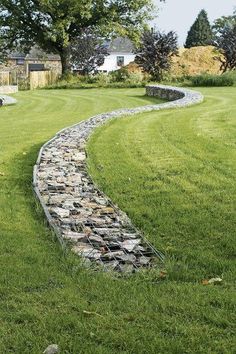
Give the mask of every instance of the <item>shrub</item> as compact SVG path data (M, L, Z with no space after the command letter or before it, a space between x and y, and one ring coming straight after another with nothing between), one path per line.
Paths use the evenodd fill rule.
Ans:
M208 86L206 87L215 86L232 86L234 85L234 81L233 77L228 74L219 75L215 75L204 74L193 77L191 77L190 80L192 86Z
M111 79L110 75L103 73L98 73L98 74L93 76L94 80L96 81L93 81L99 85L97 86L105 86L110 83Z
M30 83L29 78L20 77L19 79L18 77L18 87L20 91L23 91L30 90Z
M146 76L140 71L130 71L128 67L124 67L119 70L112 72L108 74L104 73L100 73L92 75L74 75L70 76L65 80L64 78L60 80L55 84L47 86L48 89L77 89L81 88L104 87L118 87L116 88L142 87L146 85L147 79L147 74Z
M114 71L109 74L111 77L111 81L114 82L123 82L127 80L130 74L127 67L122 67L122 68L116 71Z

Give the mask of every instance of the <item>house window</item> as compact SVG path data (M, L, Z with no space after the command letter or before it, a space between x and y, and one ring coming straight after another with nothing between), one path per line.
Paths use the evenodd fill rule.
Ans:
M28 67L29 71L44 71L45 69L44 64L39 64L39 63L37 64L29 64L29 65Z
M16 59L16 64L19 65L24 65L25 61L24 59Z
M124 56L117 56L117 66L121 67L124 66Z

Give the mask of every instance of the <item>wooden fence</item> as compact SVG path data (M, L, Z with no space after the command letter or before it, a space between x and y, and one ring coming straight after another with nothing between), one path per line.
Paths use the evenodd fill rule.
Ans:
M10 77L9 72L0 72L0 86L8 86L10 83Z
M56 80L57 82L59 76L56 72L52 71L34 71L30 72L29 81L30 79L30 90L37 89L35 88L40 88L56 83Z

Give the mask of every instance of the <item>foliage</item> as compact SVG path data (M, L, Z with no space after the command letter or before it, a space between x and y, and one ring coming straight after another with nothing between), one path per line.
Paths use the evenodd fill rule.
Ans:
M6 49L6 45L4 35L5 31L1 28L1 21L0 24L0 63L4 62L6 58L7 53Z
M143 73L135 67L125 66L118 70L108 73L101 73L86 75L79 75L73 74L67 75L67 78L62 78L55 84L47 86L47 89L76 89L87 88L104 87L108 88L113 87L128 87L142 87L146 85L148 79L149 79L148 75Z
M136 65L128 65L123 67L118 70L114 71L110 73L111 79L114 82L127 82L133 79L135 82L135 80L140 82L147 79L147 75L146 75L139 70L134 66Z
M194 23L191 27L188 33L185 45L185 48L189 48L197 46L205 46L212 45L213 39L213 35L210 23L209 22L207 13L205 10L201 10L197 18Z
M108 48L104 44L104 39L100 38L98 34L91 31L91 29L86 29L79 37L75 38L72 44L71 49L71 63L74 69L78 70L81 74L88 74L94 71L97 67L101 66L104 62L105 58L108 54Z
M153 79L158 81L162 79L164 72L169 70L171 66L171 58L178 53L177 35L172 31L168 33L161 32L154 29L155 30L147 30L143 33L141 41L139 48L137 48L135 62L141 66L143 70L151 75Z
M217 20L216 21L214 26L215 30L215 46L219 49L223 56L220 61L221 61L221 69L224 73L228 70L234 70L236 67L236 10L233 15L228 17L223 17Z
M57 53L60 55L62 63L63 73L69 71L70 65L71 46L73 41L87 28L99 29L99 31L105 35L118 33L131 37L135 39L147 20L152 17L153 11L152 0L112 0L108 1L96 0L45 0L37 1L31 0L27 1L23 0L0 0L0 27L5 29L5 37L9 48L19 45L26 50L35 43L46 51Z
M213 33L215 38L218 36L220 36L223 29L226 27L232 26L236 24L236 10L235 10L233 15L231 16L223 16L215 20L212 27Z
M198 75L190 78L191 86L205 87L204 86L208 87L219 86L217 87L224 86L233 86L235 81L234 81L233 77L229 76L225 74L221 75L217 75L201 74L203 75Z

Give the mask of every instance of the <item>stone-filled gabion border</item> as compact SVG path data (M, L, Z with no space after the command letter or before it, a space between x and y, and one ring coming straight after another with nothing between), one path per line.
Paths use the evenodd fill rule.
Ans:
M199 93L184 89L157 85L159 86L147 86L146 91L147 95L163 98L172 101L156 105L151 105L130 109L122 109L107 113L97 115L87 120L61 131L41 148L33 173L33 182L34 190L43 208L50 225L54 230L63 247L68 244L72 251L81 256L87 265L96 265L101 266L106 270L115 270L121 272L133 272L144 267L151 267L159 261L163 261L163 255L152 247L139 231L134 226L128 216L124 213L101 191L95 186L87 170L86 157L86 144L93 130L113 118L164 109L182 107L202 102L203 96Z
M0 98L3 102L3 106L16 104L17 102L17 100L9 96L0 94Z

